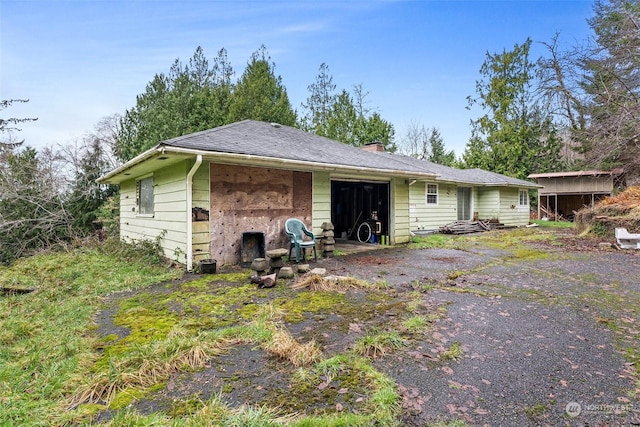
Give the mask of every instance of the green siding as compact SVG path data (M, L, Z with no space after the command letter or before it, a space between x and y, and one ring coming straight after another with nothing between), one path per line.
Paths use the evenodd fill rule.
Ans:
M456 186L448 183L424 182L417 182L409 187L410 191L410 226L411 230L429 230L436 229L445 224L455 221L457 217L457 205ZM438 184L438 201L437 205L427 204L426 191L427 184Z
M312 180L312 223L313 233L320 234L322 230L321 227L324 222L331 222L331 181L330 174L326 172L314 172Z
M391 185L391 234L390 238L392 244L405 243L410 241L409 204L409 186L404 179L393 179Z
M499 219L500 215L500 192L499 188L489 187L491 188L477 188L475 199L476 201L475 206L475 210L478 214L478 218L483 220L497 218Z
M528 224L530 219L529 205L523 206L519 206L519 188L500 188L500 222L508 226L523 226Z
M154 182L154 217L140 216L135 212L136 204L136 179L129 180L121 184L121 237L126 240L154 239L164 233L161 244L167 257L186 264L186 184L187 162L183 162L157 171L153 174Z

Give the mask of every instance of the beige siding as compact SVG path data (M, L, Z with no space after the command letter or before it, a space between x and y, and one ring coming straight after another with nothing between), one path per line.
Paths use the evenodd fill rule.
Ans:
M121 237L126 240L154 239L163 234L161 244L167 257L185 264L186 244L186 175L187 165L185 161L158 171L153 174L154 182L154 213L152 217L136 215L136 179L129 180L121 184Z
M500 214L499 216L500 222L507 226L523 226L528 224L530 218L529 205L523 206L519 206L519 188L500 188Z
M209 211L210 207L210 184L209 163L204 161L194 175L192 181L192 206L195 208L201 208ZM209 221L194 221L192 224L192 243L194 267L200 260L210 258L209 225ZM189 169L193 166L193 162L190 162Z
M457 216L457 187L453 184L430 182L417 182L410 186L410 226L411 230L432 230L456 220ZM438 200L437 205L427 204L426 190L427 184L438 184Z
M545 187L539 190L540 194L564 194L587 193L605 193L610 194L613 190L613 180L611 176L608 175L604 176L593 176L571 177L560 177L540 178L536 179L539 184Z
M331 183L330 174L326 172L313 172L312 197L312 224L313 232L317 234L321 233L321 227L324 222L331 222Z
M409 203L409 186L404 179L393 179L391 183L391 233L390 239L392 244L405 243L410 241Z

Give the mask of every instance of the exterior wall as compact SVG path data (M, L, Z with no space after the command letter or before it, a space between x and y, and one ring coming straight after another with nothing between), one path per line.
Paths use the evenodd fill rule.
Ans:
M519 206L519 188L506 187L506 188L499 188L500 196L500 209L499 220L506 226L523 226L528 224L530 219L530 207L528 203L526 206Z
M284 232L284 225L287 218L296 217L309 226L312 222L312 173L304 172L210 163L210 249L211 257L216 259L219 264L237 264L240 260L242 232L263 232L265 237L265 249L288 248L288 240Z
M603 193L610 194L613 190L613 181L611 175L603 175L599 176L564 177L538 178L537 182L545 187L539 190L539 194L567 194L571 193L575 194L582 193Z
M477 187L475 195L475 211L478 215L478 218L483 220L492 219L500 219L500 190L496 188Z
M457 188L454 184L431 182L417 182L410 186L410 224L411 230L434 230L445 224L453 222L457 219ZM426 202L426 188L427 184L438 184L438 205L428 205Z
M435 230L444 225L457 220L457 185L444 183L438 183L438 205L426 205L426 185L437 182L417 182L410 187L410 227L412 231L427 230ZM513 226L521 226L529 223L529 206L519 207L519 188L487 187L474 187L472 191L472 210L479 219L491 219L496 218L506 225Z
M136 178L121 183L121 238L127 240L154 239L164 234L161 241L166 257L186 264L186 184L187 162L183 162L157 171L153 174L154 182L154 216L141 216L136 213Z
M411 236L410 232L409 209L409 186L404 179L400 179L396 178L391 181L390 196L390 238L392 244L405 243L409 242Z
M192 178L192 206L195 208L202 208L209 212L210 206L209 162L203 162ZM194 267L200 260L210 258L209 220L199 221L193 220L192 225L192 243ZM190 161L187 170L190 170L195 161Z
M312 230L317 236L322 232L321 227L324 222L331 222L331 183L330 174L326 172L313 172L312 197Z

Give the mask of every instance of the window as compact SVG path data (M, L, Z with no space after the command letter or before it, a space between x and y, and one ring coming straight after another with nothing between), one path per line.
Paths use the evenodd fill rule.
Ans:
M429 205L437 205L438 203L438 185L436 184L427 184L426 191L426 204Z
M154 189L153 176L144 178L137 181L137 213L141 215L154 215Z
M529 199L528 190L520 190L519 193L519 205L522 206L527 206L529 203Z

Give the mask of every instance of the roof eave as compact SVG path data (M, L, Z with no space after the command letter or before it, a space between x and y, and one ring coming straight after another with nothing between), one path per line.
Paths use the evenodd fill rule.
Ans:
M117 183L125 181L119 177L135 166L155 156L169 154L192 156L202 155L205 159L218 161L222 163L236 164L240 163L249 164L253 166L274 167L279 167L291 169L333 172L337 171L367 174L382 174L393 177L432 179L439 177L436 173L399 170L390 169L386 170L375 168L345 165L321 163L310 161L294 160L281 158L243 154L191 149L166 145L161 143L137 156L123 165L99 178L98 183Z
M147 150L113 170L103 175L96 180L99 183L113 183L112 180L121 174L130 169L134 166L143 162L149 158L161 152L159 148L160 144Z

